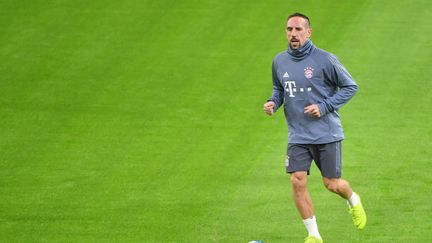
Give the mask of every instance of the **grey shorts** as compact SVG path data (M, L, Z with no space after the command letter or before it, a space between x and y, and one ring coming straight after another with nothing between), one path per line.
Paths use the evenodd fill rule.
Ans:
M292 173L298 171L305 171L309 174L310 167L313 160L321 172L321 176L329 178L340 178L342 173L341 143L341 141L325 144L288 144L287 148L286 167L286 173Z

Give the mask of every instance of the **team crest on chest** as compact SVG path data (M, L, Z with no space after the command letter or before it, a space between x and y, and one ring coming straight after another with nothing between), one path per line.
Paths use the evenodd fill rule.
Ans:
M313 73L314 69L311 67L307 67L305 68L304 69L304 74L306 78L311 79L313 77Z

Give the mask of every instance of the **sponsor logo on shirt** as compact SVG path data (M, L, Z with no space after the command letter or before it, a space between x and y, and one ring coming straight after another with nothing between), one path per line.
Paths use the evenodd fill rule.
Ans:
M304 88L301 87L299 88L298 89L295 81L285 81L285 91L287 92L289 97L295 97L295 93L299 92L303 93L304 92L310 92L312 91L312 87L308 87Z

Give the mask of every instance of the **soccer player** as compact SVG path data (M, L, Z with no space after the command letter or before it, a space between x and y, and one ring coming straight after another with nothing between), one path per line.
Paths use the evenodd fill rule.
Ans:
M287 51L281 52L274 58L272 67L273 89L272 96L264 105L265 114L272 115L283 105L288 128L288 141L286 161L286 171L290 176L294 201L308 232L306 243L323 242L319 232L311 198L307 188L307 177L313 159L321 173L324 185L329 191L337 194L347 200L354 225L359 229L363 229L366 224L366 216L359 195L354 192L347 181L341 178L342 167L341 152L341 142L344 137L338 110L354 96L358 89L357 85L349 73L334 55L316 47L310 39L312 32L309 18L302 13L293 13L287 19L286 35L289 45Z

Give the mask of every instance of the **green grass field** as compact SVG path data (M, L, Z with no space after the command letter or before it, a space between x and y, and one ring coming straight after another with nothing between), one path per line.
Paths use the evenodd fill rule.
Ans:
M309 184L321 233L325 242L431 242L432 129L431 108L432 2L428 0L310 1L251 1L137 0L117 1L47 0L21 1L1 0L0 9L0 242L245 242L262 239L265 243L302 242L307 233L292 202L289 178L283 173L287 131L282 111L272 118L263 114L262 105L271 93L271 63L274 56L287 47L284 31L286 17L295 10L310 15L314 31L312 39L317 46L336 54L358 83L361 91L341 111L346 137L344 144L344 176L361 196L368 215L368 225L361 233L352 226L345 201L325 190L316 167L312 169Z

